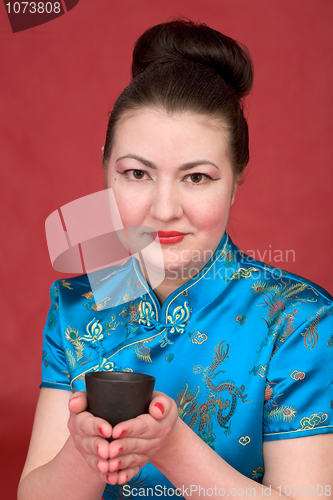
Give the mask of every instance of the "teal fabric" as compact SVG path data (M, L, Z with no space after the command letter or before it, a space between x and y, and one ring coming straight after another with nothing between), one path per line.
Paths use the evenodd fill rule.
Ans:
M55 282L51 288L51 304L44 332L42 387L77 391L85 389L84 376L88 371L105 370L126 370L150 374L156 377L155 389L165 393L177 402L180 417L210 446L233 467L246 476L261 482L264 470L262 451L263 441L309 436L333 431L333 308L332 297L320 287L302 278L255 260L242 253L225 233L213 256L196 276L172 293L161 306L139 271L133 257L122 265L112 267L110 279L125 283L126 301L136 287L144 287L145 293L140 297L120 304L114 308L100 309L93 299L87 275ZM173 487L160 472L148 463L130 483L130 487L143 488L141 497L153 498L152 492L146 495L148 487ZM119 486L107 486L103 498L133 498ZM156 497L169 496L154 491ZM137 279L133 281L133 265ZM107 300L107 281L105 287Z

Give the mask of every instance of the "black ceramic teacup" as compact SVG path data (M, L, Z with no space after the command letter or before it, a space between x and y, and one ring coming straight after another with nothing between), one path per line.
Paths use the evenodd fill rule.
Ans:
M153 376L132 372L101 371L97 372L90 372L85 374L86 387L88 403L88 411L97 417L102 418L110 423L112 427L123 421L131 419L148 412L149 405L152 399L155 380Z

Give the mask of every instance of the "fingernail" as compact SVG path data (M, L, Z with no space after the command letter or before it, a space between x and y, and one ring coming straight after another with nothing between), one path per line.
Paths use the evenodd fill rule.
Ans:
M98 430L100 434L104 437L106 437L104 433L102 428L100 427L98 427Z
M124 448L119 448L118 452L118 456L121 452L122 454L123 449Z
M127 430L123 430L119 436L119 437L123 437L127 432Z
M121 461L118 461L118 469L120 469L121 465Z
M165 410L164 408L164 405L162 403L158 402L153 405L158 408L161 412L163 415Z

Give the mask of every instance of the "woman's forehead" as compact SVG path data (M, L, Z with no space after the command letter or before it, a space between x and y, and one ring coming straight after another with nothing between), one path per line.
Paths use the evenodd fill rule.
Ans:
M175 121L179 120L190 121L194 121L211 128L220 130L223 129L228 130L227 124L223 117L218 115L214 115L196 112L191 110L169 110L162 106L151 106L137 107L123 113L118 122L118 126L129 120L134 119L148 122L154 119L158 119L168 121Z
M169 112L163 108L139 108L126 113L118 123L116 130L113 151L123 149L134 147L141 151L154 149L171 148L175 148L179 151L187 152L196 151L201 152L209 151L220 154L222 149L226 149L229 142L229 132L225 123L219 118L187 111L177 112Z

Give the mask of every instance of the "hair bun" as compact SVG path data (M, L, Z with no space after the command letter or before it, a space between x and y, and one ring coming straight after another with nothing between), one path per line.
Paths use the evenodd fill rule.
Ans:
M252 60L246 47L225 35L203 24L196 24L191 21L177 20L154 26L143 33L136 42L133 52L132 73L133 78L149 66L162 63L187 61L200 63L214 69L234 90L239 100L250 92L253 81L253 73Z

